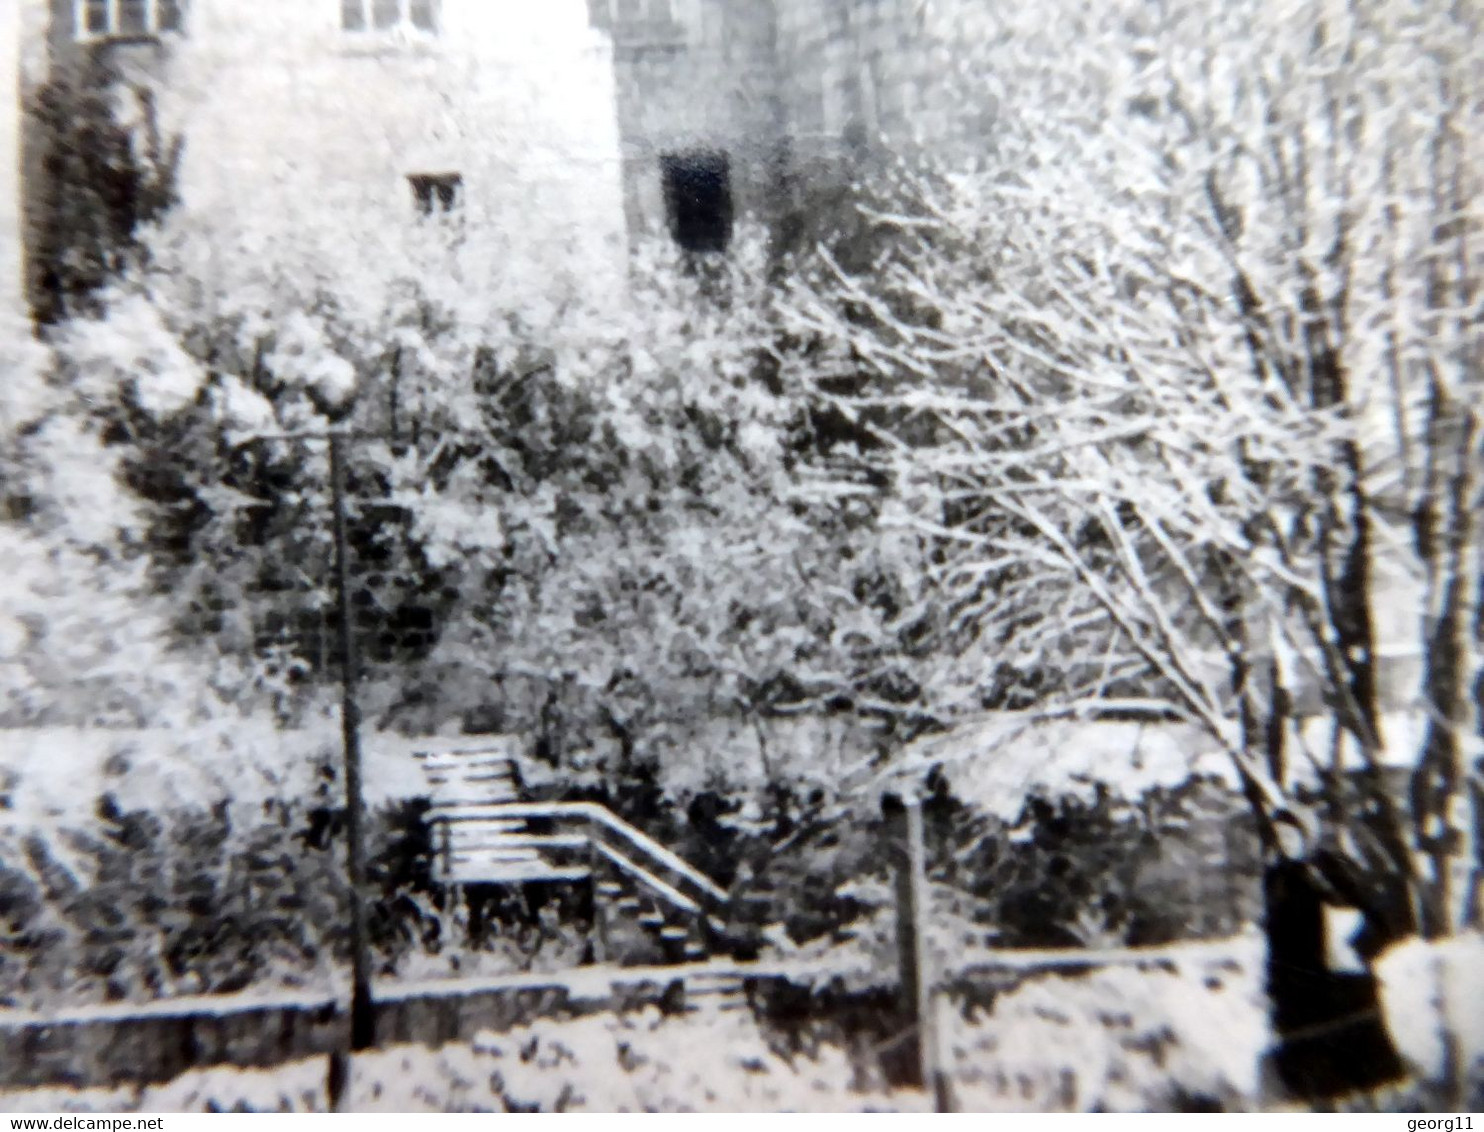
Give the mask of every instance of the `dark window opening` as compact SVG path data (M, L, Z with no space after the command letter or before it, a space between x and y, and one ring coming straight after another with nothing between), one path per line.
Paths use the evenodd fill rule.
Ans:
M146 34L149 29L149 13L147 0L120 0L119 11L119 33L125 36L137 36Z
M361 31L366 29L366 15L363 0L342 0L342 26L345 31Z
M374 27L379 30L388 30L396 27L400 21L401 13L401 7L400 0L372 0L372 13Z
M733 207L728 155L720 153L690 153L662 157L662 167L666 205L671 233L679 246L690 252L721 252L727 248L732 237Z
M437 31L437 5L436 0L411 0L409 8L409 14L412 25L421 30L432 32Z
M110 9L109 0L88 0L86 7L86 31L92 34L107 34L110 30Z
M455 212L461 203L462 179L460 174L421 174L408 176L408 180L413 192L415 205L420 215L430 216Z

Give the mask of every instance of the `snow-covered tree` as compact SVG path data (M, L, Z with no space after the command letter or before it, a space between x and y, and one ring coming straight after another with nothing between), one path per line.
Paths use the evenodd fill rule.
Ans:
M1102 6L928 6L974 55L957 73L964 102L998 107L995 127L973 158L912 172L871 218L891 239L869 271L848 271L823 251L814 279L787 298L791 326L813 349L796 373L825 411L849 423L855 464L876 472L879 523L920 539L925 584L901 620L929 625L940 645L920 676L925 701L940 715L1035 701L1047 712L1142 712L1194 721L1229 755L1267 835L1285 809L1322 824L1325 846L1352 867L1380 937L1449 931L1479 917L1481 791L1480 486L1480 164L1469 144L1484 108L1470 51L1480 14L1468 5L1163 4L1134 0ZM1382 662L1396 650L1427 659L1411 684ZM1315 749L1314 715L1334 721L1330 740ZM1320 785L1318 807L1305 806L1304 782ZM1388 771L1410 767L1406 790Z

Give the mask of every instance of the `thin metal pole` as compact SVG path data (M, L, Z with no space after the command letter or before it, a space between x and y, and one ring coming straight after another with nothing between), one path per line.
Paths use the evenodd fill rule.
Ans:
M352 986L350 1016L350 1049L359 1052L375 1045L375 1019L370 980L370 964L363 896L365 877L362 770L359 733L360 713L355 694L358 670L352 614L345 505L345 464L341 433L333 433L329 436L342 680L342 723L347 815L347 863L352 944Z
M911 897L904 912L910 918L912 935L915 941L916 1013L920 1029L919 1048L923 1085L933 1094L936 1112L951 1112L954 1108L947 1076L942 1063L936 1006L936 977L930 952L928 927L930 894L927 882L924 824L921 802L916 797L905 799L908 867L907 874Z

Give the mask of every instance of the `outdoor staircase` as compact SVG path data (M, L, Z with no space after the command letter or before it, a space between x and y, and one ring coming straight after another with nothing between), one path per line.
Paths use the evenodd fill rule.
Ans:
M750 1009L746 994L745 983L741 975L735 972L719 971L694 973L686 979L686 1003L688 1012L703 1015L727 1014L746 1011Z
M657 953L667 963L699 962L710 954L706 917L691 914L637 885L628 884L611 874L608 879L599 879L595 886L598 933L603 959L622 962L631 960L637 962Z
M601 805L585 802L533 802L524 800L517 762L509 746L418 755L429 783L432 805L428 813L434 852L434 880L446 887L543 883L589 883L593 896L597 958L601 961L646 962L658 954L671 963L696 962L710 954L716 937L712 923L727 907L728 895L700 871Z

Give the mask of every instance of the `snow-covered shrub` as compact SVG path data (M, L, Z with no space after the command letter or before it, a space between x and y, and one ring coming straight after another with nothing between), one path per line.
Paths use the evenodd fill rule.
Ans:
M104 793L92 825L59 824L51 829L0 829L0 1004L24 1008L221 993L253 988L323 986L348 959L348 912L343 855L336 832L342 818L332 802L221 802L209 809L126 809ZM390 971L411 952L449 944L432 913L425 828L418 813L399 806L374 812L369 832L370 930L378 963ZM109 774L119 780L130 773L129 761L117 756Z
M140 398L170 413L179 383L193 372L158 323L147 320L126 336L99 323L79 323L69 344L102 351L78 361L78 388L68 389L69 345L31 349L6 369L8 403L0 425L0 482L9 515L0 521L0 565L8 584L0 590L0 725L183 726L221 706L194 656L171 636L168 602L157 590L146 549L147 505L126 485L125 451L108 441L103 420L75 411L78 396L93 399L104 387L122 387L125 371L134 380L121 395Z
M347 1101L351 1110L410 1112L587 1112L923 1110L931 1101L920 1091L893 1091L881 1073L878 1053L841 1037L788 1043L747 1009L725 1009L700 1004L694 1012L666 1015L653 1007L536 1022L433 1050L403 1045L356 1056ZM1260 993L1258 940L1250 946L1139 970L1111 970L1082 976L1040 975L999 997L992 1011L967 1017L944 1005L944 1052L956 1099L962 1111L1163 1111L1215 1106L1242 1108L1256 1103L1257 1061L1268 1039ZM264 1071L204 1070L137 1092L43 1090L0 1098L0 1106L30 1111L315 1111L324 1107L325 1061L316 1059Z
M411 731L496 727L536 731L549 758L607 746L622 760L660 765L689 757L669 733L716 714L745 718L827 703L878 664L879 621L870 542L855 546L832 498L801 491L790 467L809 426L778 381L768 253L760 231L745 228L728 259L699 267L660 243L640 250L625 303L529 305L517 281L483 293L391 257L379 272L352 279L242 259L229 280L213 273L188 218L171 217L150 240L150 258L114 280L89 313L56 328L53 400L23 445L33 478L50 474L62 524L121 545L151 587L171 596L171 638L199 652L216 685L241 706L263 702L287 721L315 708L337 662L325 429L355 428L346 449L356 630L367 669L368 715ZM60 459L97 446L100 458Z
M943 1009L947 1054L961 1106L970 1111L1167 1111L1196 1106L1249 1107L1259 1102L1259 1066L1270 1041L1266 1002L1261 983L1262 940L1253 933L1223 952L1146 965L1143 969L1116 967L1069 975L1045 974L1029 977L1018 989L999 995L988 1012L967 1014L949 1008Z

